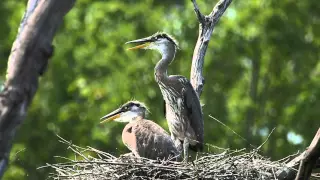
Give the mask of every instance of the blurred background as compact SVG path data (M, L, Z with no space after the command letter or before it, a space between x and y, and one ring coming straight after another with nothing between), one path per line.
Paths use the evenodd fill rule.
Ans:
M53 42L55 47L54 56L50 59L48 71L40 80L39 89L29 110L28 116L18 131L10 157L10 165L4 178L9 180L32 179L46 179L49 169L35 169L48 163L54 163L60 161L53 156L74 157L64 144L59 143L56 134L80 146L90 146L117 155L128 152L121 140L121 134L124 124L118 123L99 124L99 118L125 102L133 98L146 103L152 112L148 117L168 130L163 113L162 95L154 79L153 68L161 56L153 51L141 51L127 52L124 42L148 36L158 31L164 31L174 36L180 44L176 59L169 68L169 74L179 74L189 77L193 51L198 35L198 23L190 0L145 0L141 1L127 0L120 1L116 0L78 0L75 6L67 15ZM260 153L276 160L296 152L308 146L320 125L320 50L320 5L318 0L299 1L289 0L252 0L250 1L234 1L224 14L213 33L205 59L204 70L205 84L201 102L204 106L205 136L206 142L219 147L232 149L251 148L250 144L258 146L263 142L274 127L276 128ZM0 5L0 83L4 83L7 60L27 3L19 0L1 0ZM198 4L203 14L209 14L218 0L198 0ZM210 115L218 119L246 139L241 139L230 130L208 116ZM214 148L207 146L205 151L215 153Z

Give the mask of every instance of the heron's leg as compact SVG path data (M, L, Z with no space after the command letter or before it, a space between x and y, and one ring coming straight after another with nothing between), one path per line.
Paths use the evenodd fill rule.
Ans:
M188 155L189 141L187 137L186 138L185 136L183 145L184 155L184 160L182 161L187 162L188 162Z
M180 154L179 155L179 159L182 158L182 154L183 148L181 141L176 137L172 134L171 133L171 138L173 141L177 149Z
M181 152L182 150L182 145L179 139L175 137L175 136L171 134L171 138L175 145L178 151Z

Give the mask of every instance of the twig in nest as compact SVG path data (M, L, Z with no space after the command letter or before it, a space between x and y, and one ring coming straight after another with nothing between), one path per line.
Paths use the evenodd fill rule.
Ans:
M251 147L256 148L256 147L249 142L243 137L236 132L228 126L216 118L211 115L208 116L213 119L222 125L230 130L240 138L246 142L250 144Z
M86 156L81 160L72 160L65 157L66 163L49 164L38 168L50 168L54 171L50 175L51 178L56 179L70 179L74 180L83 179L101 180L110 179L190 179L250 179L275 179L274 171L277 169L282 169L284 164L277 162L273 162L266 158L258 154L256 150L250 152L246 152L245 149L237 150L228 150L218 154L214 154L198 155L192 165L180 162L176 162L156 160L152 160L144 158L137 158L129 156L123 156L117 158L110 154L90 147L83 148L72 144L64 140L59 141L65 143L74 154L81 157ZM88 152L94 156L84 155L89 153Z

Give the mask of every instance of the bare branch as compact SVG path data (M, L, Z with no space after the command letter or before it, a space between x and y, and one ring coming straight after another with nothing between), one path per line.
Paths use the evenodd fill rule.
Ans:
M300 164L298 173L296 177L296 180L306 180L310 178L312 171L317 161L320 156L320 128L319 128L310 145L305 152L302 159Z
M72 7L75 1L76 0L29 0L27 9L21 21L17 36L12 48L8 63L6 80L4 89L0 94L0 180L3 175L7 166L13 138L19 126L26 115L27 109L37 89L38 83L38 77L44 73L47 67L48 59L52 56L53 48L51 44L55 33L64 16Z
M199 23L202 23L200 24L204 23L205 19L205 16L201 13L199 8L195 0L192 0L193 6L194 6L194 10L197 16Z
M199 34L197 42L194 51L192 60L191 75L190 80L191 78L191 83L193 87L200 98L204 84L204 79L202 73L205 55L211 35L215 26L218 22L220 18L232 1L233 0L220 0L213 9L213 11L207 16L202 15L196 3L196 0L192 0L194 7L195 12L199 21Z
M231 3L233 1L231 0L221 0L223 1L219 1L215 6L212 11L209 15L209 17L218 22L220 18Z
M286 167L276 172L277 176L278 179L283 180L293 180L294 178L299 179L309 179L313 168L316 168L316 163L318 159L319 161L320 155L320 128L319 128L310 145L305 151L295 158L288 163L287 162ZM299 167L299 171L295 170Z

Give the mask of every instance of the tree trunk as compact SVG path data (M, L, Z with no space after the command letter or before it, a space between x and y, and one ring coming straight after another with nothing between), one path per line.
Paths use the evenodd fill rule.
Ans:
M8 162L13 139L19 126L23 121L26 115L27 110L36 92L38 85L38 79L45 71L48 63L48 59L52 56L53 50L52 41L58 27L62 21L64 16L72 7L75 1L76 0L29 0L27 9L21 22L18 34L12 48L8 63L6 80L3 91L0 94L0 178L2 177L6 169Z

